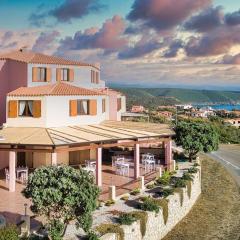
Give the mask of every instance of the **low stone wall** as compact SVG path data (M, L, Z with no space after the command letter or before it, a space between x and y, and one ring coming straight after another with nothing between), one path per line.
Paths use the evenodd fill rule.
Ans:
M140 226L140 222L138 221L129 226L125 225L120 226L124 232L124 240L158 240L162 239L169 232L173 229L175 225L185 217L189 212L201 193L201 168L198 173L194 174L194 179L191 185L191 191L188 191L187 186L183 191L183 198L181 197L181 193L176 193L166 198L169 200L168 207L168 217L165 225L164 220L162 208L157 215L155 212L147 212L148 218L146 225L146 231L145 236L141 236ZM100 238L102 240L118 240L118 236L114 233L110 233L105 235ZM188 196L191 192L190 197Z

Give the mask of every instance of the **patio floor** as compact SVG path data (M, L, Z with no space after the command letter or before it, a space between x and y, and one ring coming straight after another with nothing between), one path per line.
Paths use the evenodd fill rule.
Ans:
M24 185L20 183L16 183L16 192L8 192L8 184L6 183L3 171L1 171L0 176L0 214L4 215L9 223L16 223L20 221L20 217L24 214L25 210L24 204L27 203L28 207L27 211L31 216L32 214L29 208L31 202L24 197L20 194L24 187ZM110 165L103 165L102 167L103 179L103 183L101 195L99 199L104 201L108 199L108 187L115 184L117 191L117 196L118 196L131 191L133 189L139 187L139 181L134 180L134 171L133 166L130 166L130 171L129 176L121 176L115 174L115 168ZM156 172L147 173L145 174L142 166L141 165L140 175L145 175L145 183L149 182L156 177Z

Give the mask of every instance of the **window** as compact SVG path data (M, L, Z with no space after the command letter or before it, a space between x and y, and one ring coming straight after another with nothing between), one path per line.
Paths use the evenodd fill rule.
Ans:
M96 71L91 70L91 83L98 84L99 82L99 73L100 72Z
M102 113L105 113L106 111L106 99L102 99Z
M95 83L95 73L92 69L91 72L91 83Z
M69 69L64 69L66 68L62 69L61 70L61 81L69 81Z
M33 117L33 101L29 100L20 100L18 106L18 115L21 117Z
M37 77L38 81L45 82L47 79L47 69L45 68L37 68Z
M89 115L89 100L77 100L77 115Z
M117 111L120 111L122 107L121 104L121 98L118 98L117 101Z

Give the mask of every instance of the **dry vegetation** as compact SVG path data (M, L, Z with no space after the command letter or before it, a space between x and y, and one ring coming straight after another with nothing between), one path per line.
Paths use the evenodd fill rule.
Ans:
M191 211L164 239L165 240L218 240L240 240L240 189L226 170L218 163L209 158L203 156L202 165L202 195Z

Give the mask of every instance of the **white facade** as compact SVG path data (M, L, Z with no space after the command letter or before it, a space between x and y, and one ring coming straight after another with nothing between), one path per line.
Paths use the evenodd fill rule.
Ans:
M78 87L93 89L91 88L104 88L105 86L105 81L100 80L98 84L94 83L91 83L91 70L92 70L99 73L99 79L101 79L100 76L100 70L91 66L79 66L63 65L43 64L28 64L28 71L27 69L28 75L28 82L27 86L29 87L40 86L44 85L53 84L57 82L56 76L56 72L57 68L62 68L73 69L74 71L74 81L70 82L66 82ZM51 68L51 81L49 82L33 82L33 75L32 71L33 67L36 67Z
M22 117L20 116L16 118L8 118L7 116L7 120L6 127L44 127L48 128L53 127L58 127L76 125L80 125L99 124L103 121L109 119L109 104L108 97L104 96L45 96L41 97L8 97L6 101L13 100L41 100L41 117L37 118L31 117ZM97 100L97 115L86 115L70 116L70 107L69 100L80 100L82 99L89 100ZM102 98L106 99L106 112L102 113Z

